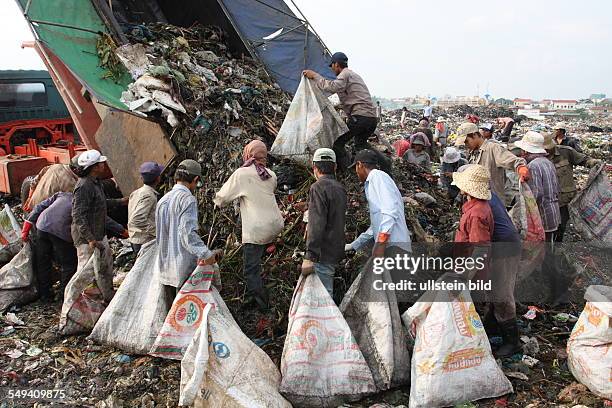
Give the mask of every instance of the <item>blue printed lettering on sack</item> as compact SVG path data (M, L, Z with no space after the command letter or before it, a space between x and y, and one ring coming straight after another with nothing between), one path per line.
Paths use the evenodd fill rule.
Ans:
M224 343L218 342L213 342L212 344L213 350L218 358L222 358L222 359L226 358L230 356L230 350Z

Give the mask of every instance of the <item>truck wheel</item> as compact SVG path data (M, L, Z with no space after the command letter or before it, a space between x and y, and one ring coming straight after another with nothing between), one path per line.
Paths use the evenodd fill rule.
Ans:
M24 179L24 180L21 187L21 195L20 193L22 208L29 196L30 188L32 182L35 178L35 176L29 176Z

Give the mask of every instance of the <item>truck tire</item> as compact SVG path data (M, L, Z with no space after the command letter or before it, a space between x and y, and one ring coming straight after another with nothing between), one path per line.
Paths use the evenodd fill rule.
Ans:
M37 176L29 176L24 179L24 180L21 187L21 195L20 193L22 207L24 206L29 196L30 188L32 182L35 178Z

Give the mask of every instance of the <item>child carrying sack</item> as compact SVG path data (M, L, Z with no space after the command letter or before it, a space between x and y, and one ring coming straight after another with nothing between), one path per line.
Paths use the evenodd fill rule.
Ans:
M158 357L177 360L181 360L195 333L204 318L204 310L207 303L211 303L211 285L215 276L215 271L212 265L206 265L201 261L182 286L175 298L171 308L165 319L163 326L148 354Z
M95 248L87 261L83 267L75 273L68 283L65 289L64 301L60 317L59 328L60 333L64 335L69 335L88 332L94 327L97 321L106 307L106 303L103 295L96 282L96 277L100 276L103 265L102 255L99 249ZM111 251L108 246L105 251Z
M458 403L500 396L513 392L512 385L498 366L495 359L492 355L489 342L480 319L475 309L468 290L464 290L453 298L449 292L426 292L421 299L406 311L402 316L405 325L411 328L411 333L415 339L412 362L411 386L409 408L427 408L452 406Z
M349 326L372 373L377 390L381 391L397 386L408 383L410 376L410 356L408 348L408 339L406 331L402 324L395 292L389 290L377 291L373 290L374 280L380 280L384 283L392 282L390 272L385 269L383 273L378 275L373 273L372 262L371 258L365 268L357 277L347 292L339 308Z
M186 351L181 364L181 377L179 405L212 408L291 408L290 404L279 394L280 374L275 365L265 352L255 345L240 329L215 287L211 287L209 302L204 308L201 322Z
M361 399L365 395L374 393L376 389L371 372L348 325L331 297L315 273L305 277L300 277L294 292L289 312L289 323L281 361L281 369L282 379L280 391L294 406L305 407L335 407L341 405L344 401Z
M112 300L96 324L89 338L98 343L116 347L128 353L141 354L148 354L157 336L163 325L171 305L165 294L164 288L159 281L159 273L155 272L157 253L157 244L154 240L143 245L133 266Z
M591 392L603 398L612 400L612 287L599 285L588 286L585 296L587 302L583 311L572 332L567 344L568 364L570 370L576 379L589 388Z

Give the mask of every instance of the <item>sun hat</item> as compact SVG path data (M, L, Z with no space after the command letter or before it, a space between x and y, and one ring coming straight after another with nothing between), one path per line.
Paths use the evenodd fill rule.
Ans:
M77 161L78 165L85 169L86 169L98 163L107 162L107 157L102 155L98 150L91 149L79 155Z
M444 122L444 118L441 116L440 115L437 119L438 124L439 123Z
M459 161L461 157L461 155L459 151L453 147L447 147L441 160L445 163L451 163L449 164L455 163Z
M549 150L553 149L556 145L556 144L553 140L553 139L552 135L548 134L545 134L544 137L544 146L543 146L545 150Z
M313 156L313 162L331 162L336 163L336 157L335 153L332 149L328 148L320 148L315 151L315 152Z
M487 200L491 200L491 192L489 184L490 180L490 172L484 167L477 164L462 166L458 172L454 172L452 176L453 180L451 184L458 187L462 191L477 199Z
M473 123L469 122L465 122L458 127L457 134L457 138L455 142L455 146L464 145L467 135L479 132L477 125Z
M515 146L529 153L535 153L533 154L542 153L546 153L546 150L544 148L544 137L540 133L533 131L528 131L523 137L522 139L515 142Z
M565 123L561 122L559 122L554 125L553 130L565 130L566 128L566 127Z

